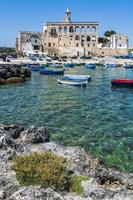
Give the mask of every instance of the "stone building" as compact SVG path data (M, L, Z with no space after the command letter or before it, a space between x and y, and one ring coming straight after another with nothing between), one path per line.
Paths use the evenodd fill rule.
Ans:
M98 34L99 26L98 22L72 22L71 19L71 13L69 9L67 9L63 22L47 22L43 27L43 43L44 51L48 54L52 55L67 56L87 56L92 54L92 53L96 54L98 46L98 40L99 32Z
M95 55L99 56L100 55L121 55L128 54L128 36L119 34L112 35L109 39L110 41L110 45L103 47L102 47L98 44L99 32L99 23L97 22L72 22L71 17L71 13L69 9L67 9L65 15L64 20L61 22L47 22L47 23L43 25L43 31L42 33L38 32L20 32L18 37L16 41L16 50L27 55L32 54L41 54L43 53L54 56L64 56L71 57L75 56L79 57L84 56Z
M27 55L27 56L31 54L38 54L42 53L42 33L38 32L28 32L24 31L26 32L20 32L18 38L16 40L16 51L19 53L23 53Z

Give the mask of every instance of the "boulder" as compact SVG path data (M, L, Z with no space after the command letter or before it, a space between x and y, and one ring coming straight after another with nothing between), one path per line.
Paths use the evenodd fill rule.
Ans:
M31 143L35 144L49 142L50 136L50 135L47 128L43 127L40 127L38 128L34 126L31 127L25 131L24 130L21 134L22 140L26 143Z

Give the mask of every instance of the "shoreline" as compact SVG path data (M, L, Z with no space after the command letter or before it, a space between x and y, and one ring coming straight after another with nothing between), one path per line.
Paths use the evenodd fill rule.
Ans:
M59 156L62 156L66 158L68 162L68 168L72 173L85 176L90 177L89 181L85 181L83 184L84 191L80 198L85 200L89 199L90 200L96 199L97 200L103 199L101 200L115 200L118 198L122 200L126 199L131 200L133 197L133 173L123 173L107 167L104 163L93 157L85 152L85 150L79 147L66 147L54 142L50 142L50 134L47 128L43 127L38 128L33 126L27 129L23 127L15 125L0 125L0 159L1 163L0 176L0 195L3 196L2 200L6 199L11 200L22 200L20 193L27 196L25 199L39 199L37 198L32 198L32 194L34 196L37 191L40 195L49 194L49 189L37 186L22 187L17 180L14 172L11 167L11 160L15 155L28 154L35 152L42 152L49 151ZM65 194L59 191L50 190L53 196L58 194L61 200L72 199L78 200L76 194L66 193Z

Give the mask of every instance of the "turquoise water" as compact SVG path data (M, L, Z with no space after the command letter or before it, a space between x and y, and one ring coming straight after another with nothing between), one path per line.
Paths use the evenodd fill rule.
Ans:
M23 84L0 86L0 123L9 124L16 123L28 127L31 125L42 125L48 127L52 136L51 140L54 140L66 145L79 145L83 147L94 155L103 160L109 165L125 171L133 172L133 89L119 88L115 89L111 88L111 84L110 81L115 78L133 78L133 71L122 69L104 69L88 70L83 67L79 70L83 73L92 75L92 81L89 83L87 88L74 87L63 85L58 85L55 76L50 77L41 75L37 72L33 72L31 80L30 80ZM76 67L68 72L66 73L72 73L76 72L80 69Z

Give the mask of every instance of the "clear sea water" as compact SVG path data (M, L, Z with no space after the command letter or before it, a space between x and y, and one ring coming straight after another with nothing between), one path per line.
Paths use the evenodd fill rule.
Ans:
M56 80L57 76L47 76L41 75L37 72L33 72L31 80L24 83L0 86L0 123L9 124L17 123L26 127L33 125L41 126L40 125L46 126L49 128L51 135L51 140L57 141L65 145L79 145L89 151L95 156L105 161L109 166L114 167L123 171L133 172L133 89L123 88L111 88L111 80L115 78L129 78L133 79L133 71L119 68L113 69L100 69L98 66L96 70L89 70L82 67L80 68L76 67L65 73L76 73L89 74L92 76L92 80L86 88L75 87L63 85L59 85Z

